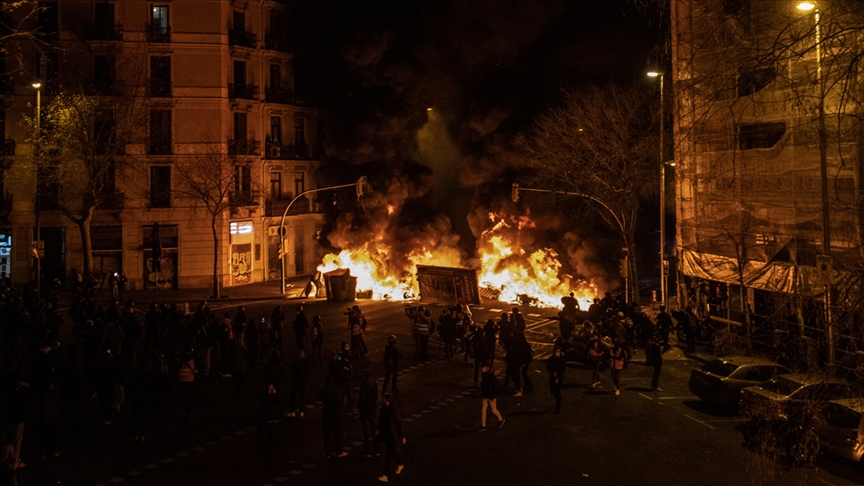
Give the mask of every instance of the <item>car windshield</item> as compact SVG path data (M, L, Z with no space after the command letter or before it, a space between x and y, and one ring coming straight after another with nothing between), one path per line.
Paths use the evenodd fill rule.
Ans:
M779 377L763 384L759 386L765 390L785 396L789 396L802 387L801 384L782 377Z
M724 377L727 377L734 371L739 367L736 364L719 360L715 360L704 364L700 369L705 372Z
M861 414L847 409L842 413L838 413L832 416L829 415L828 422L832 425L845 428L854 429L858 429L861 418Z

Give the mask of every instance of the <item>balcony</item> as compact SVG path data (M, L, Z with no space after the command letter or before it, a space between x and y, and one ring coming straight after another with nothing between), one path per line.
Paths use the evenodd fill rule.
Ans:
M260 191L250 190L248 191L233 192L229 193L229 204L233 207L248 207L253 206L257 207L259 205Z
M153 24L147 24L147 41L154 43L171 43L171 28L166 26L162 26Z
M43 194L37 194L35 201L36 211L44 211L57 210L59 206L58 200L59 198L57 193L48 192Z
M14 156L16 151L16 143L14 139L0 139L0 156Z
M266 148L265 158L277 160L315 160L318 158L318 154L314 152L308 144L301 147L296 146L292 144L286 145L267 143Z
M253 48L257 47L257 35L244 29L229 29L228 33L229 41L229 45Z
M260 155L261 144L259 140L240 140L228 139L228 155Z
M125 203L125 193L119 191L115 191L106 194L102 197L98 208L104 210L120 210L124 209Z
M242 84L229 83L228 87L230 99L247 99L252 100L257 99L259 91L259 87L254 85Z
M315 202L307 198L301 198L294 203L287 214L290 215L315 214L323 213L324 207L323 203ZM281 217L286 208L293 198L289 195L279 199L271 199L269 198L265 200L265 216L270 217Z
M85 35L85 40L94 41L117 41L122 40L123 34L123 29L121 24L90 24L86 26Z
M270 34L265 35L265 46L267 50L272 50L281 52L290 53L291 51L291 46L289 41L283 37Z
M265 101L269 103L293 104L294 100L294 94L293 89L285 88L275 88L269 87L265 89Z

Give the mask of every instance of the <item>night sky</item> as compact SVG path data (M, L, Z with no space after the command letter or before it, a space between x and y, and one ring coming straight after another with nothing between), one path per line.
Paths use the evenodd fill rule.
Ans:
M293 20L298 23L295 71L298 95L328 111L325 133L327 151L318 177L320 185L348 182L361 173L369 176L374 186L399 207L403 226L446 216L467 251L473 246L471 219L504 205L520 163L512 147L513 137L539 113L559 100L563 89L589 83L646 82L644 71L657 65L663 35L660 15L634 7L632 0L513 1L449 0L343 2L331 0L308 0L297 3Z

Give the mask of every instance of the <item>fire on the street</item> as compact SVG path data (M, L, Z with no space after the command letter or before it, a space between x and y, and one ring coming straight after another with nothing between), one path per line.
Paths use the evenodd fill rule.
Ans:
M466 265L456 250L439 250L433 251L420 247L406 256L411 265L400 272L394 272L387 266L391 249L380 241L371 241L356 249L343 249L340 253L326 255L317 270L323 273L348 268L353 276L357 277L357 291L371 291L373 300L409 300L420 296L415 276L418 265L476 267L479 262L478 280L481 287L491 290L500 301L545 307L560 307L561 297L573 292L583 308L587 308L599 292L593 281L576 279L561 273L561 264L555 251L549 247L528 251L518 241L522 229L533 228L533 222L525 216L519 217L490 213L489 217L491 225L478 240L478 256L474 263Z

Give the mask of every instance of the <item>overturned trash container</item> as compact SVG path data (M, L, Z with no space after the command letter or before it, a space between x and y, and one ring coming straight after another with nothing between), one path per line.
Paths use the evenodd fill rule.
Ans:
M357 277L350 275L350 269L347 268L343 269L338 269L324 274L327 301L354 301L356 298L356 293Z

